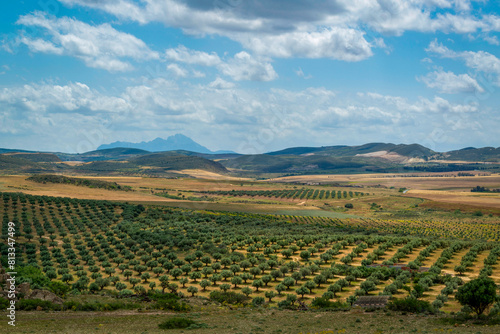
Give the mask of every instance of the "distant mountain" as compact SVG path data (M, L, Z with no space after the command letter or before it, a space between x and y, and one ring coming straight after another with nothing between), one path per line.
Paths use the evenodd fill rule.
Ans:
M496 162L500 161L500 147L496 148L492 147L488 147L478 148L469 147L460 150L450 151L442 154L445 159L450 160L476 161Z
M364 145L354 146L347 146L343 145L337 146L311 147L303 147L289 148L282 150L268 153L266 154L275 156L280 155L313 155L339 157L351 157L365 155L379 152L394 153L411 158L421 158L426 159L435 155L435 152L423 146L416 144L409 144L411 145L401 144L398 145L390 143L369 143Z
M119 141L99 146L98 150L122 147L123 148L134 148L144 150L151 152L160 152L182 150L208 154L214 154L235 153L230 151L221 151L213 152L207 148L197 143L190 138L181 134L174 134L176 135L170 136L166 139L158 138L148 142L144 142L136 143Z

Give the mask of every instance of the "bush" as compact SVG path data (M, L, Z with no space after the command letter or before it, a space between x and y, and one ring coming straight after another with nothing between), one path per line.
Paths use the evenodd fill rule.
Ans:
M314 298L311 304L311 306L315 308L332 309L343 309L347 310L350 308L348 304L346 304L336 301L330 301L328 298L324 297L317 297L315 298Z
M18 310L31 311L36 310L38 306L39 307L40 307L44 310L60 310L63 308L59 305L51 302L38 299L21 299L16 303L16 307Z
M159 324L158 327L161 329L184 329L189 327L192 325L196 324L196 322L190 319L178 317L174 317L174 318L167 319L167 320Z
M262 297L255 297L252 301L253 306L260 306L264 304L265 303L265 299Z
M213 292L210 292L209 298L220 303L233 304L242 304L248 301L250 298L242 294L234 292L233 292L211 291Z
M497 300L496 289L496 285L493 280L487 277L480 277L480 278L472 280L459 288L454 298L459 301L461 305L467 305L476 313L478 317L493 303Z
M395 299L391 301L388 305L389 310L398 311L416 313L435 313L435 309L433 307L430 303L426 301L422 301L412 297L408 297L404 299Z
M122 309L135 309L140 308L140 304L135 303L115 302L108 302L104 303L100 302L86 302L82 303L74 301L67 301L63 303L63 310L84 311L112 311Z
M1 310L5 310L8 306L9 308L10 303L8 299L1 297L0 298L0 308Z
M150 293L148 297L157 302L149 308L156 309L166 310L181 311L188 311L192 308L188 305L179 301L180 297L174 294L169 293L161 294Z
M70 287L66 284L60 281L51 281L47 286L48 289L55 294L60 297L64 297L70 290Z
M351 203L346 203L345 206L345 208L352 209L353 208L353 204Z

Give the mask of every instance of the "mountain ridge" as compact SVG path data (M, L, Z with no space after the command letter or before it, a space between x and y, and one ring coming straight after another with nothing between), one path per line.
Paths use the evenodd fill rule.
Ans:
M182 134L176 134L171 136L170 136L165 139L158 137L150 141L143 141L139 143L135 143L124 141L118 141L108 144L104 144L99 146L96 151L115 148L131 148L145 150L154 153L159 152L183 150L188 151L207 154L235 153L231 151L212 151L196 142L190 138Z

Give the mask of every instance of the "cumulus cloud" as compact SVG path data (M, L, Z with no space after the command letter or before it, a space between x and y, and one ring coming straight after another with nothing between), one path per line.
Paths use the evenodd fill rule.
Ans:
M476 116L481 112L478 105L453 103L441 97L412 99L375 93L363 93L350 97L322 87L317 87L300 90L274 89L267 91L243 89L219 77L206 85L185 83L178 85L173 81L161 78L130 86L115 94L106 94L79 82L62 85L34 83L0 89L0 121L24 136L27 143L35 134L43 134L47 140L46 149L80 151L79 141L73 138L84 136L105 124L109 125L108 129L92 142L94 146L84 148L90 150L101 144L115 140L122 140L132 133L144 135L140 140L161 136L166 129L192 135L198 135L209 146L228 149L247 147L248 151L263 152L275 148L300 145L305 135L318 145L339 144L340 140L347 142L378 139L389 141L401 141L411 133L413 142L422 142L423 138L415 137L417 132L428 133L434 124L444 124L454 119L460 120L460 126L466 128L483 119L492 122L492 118ZM53 130L64 127L70 121L72 125L73 133ZM54 145L62 145L71 144L72 149ZM227 147L220 147L220 142L229 143ZM241 143L252 143L252 149Z
M206 66L214 66L219 65L222 61L216 53L206 53L206 52L189 49L182 45L181 45L176 48L167 49L165 52L165 56L168 60L190 64Z
M132 35L118 31L108 24L103 24L95 26L67 17L60 18L50 17L40 12L21 16L16 24L41 28L44 33L44 38L34 38L27 36L21 36L18 42L26 45L31 51L59 55L68 55L82 60L89 67L104 69L110 71L127 71L133 69L132 65L124 59L129 58L137 60L159 59L159 54L149 49L143 41Z
M328 58L347 61L359 61L367 58L373 55L371 48L373 46L364 39L364 33L358 30L349 28L332 27L332 28L311 32L290 32L277 35L255 36L243 37L241 40L243 45L247 48L252 50L258 54L282 58L298 57L311 58Z
M171 72L175 77L185 77L188 75L187 71L178 65L176 64L168 64L167 66L167 70Z
M230 89L235 87L235 84L231 82L226 81L223 79L219 77L218 76L215 80L210 83L209 83L208 87L219 90L220 89Z
M467 74L461 74L457 75L452 72L445 72L441 70L439 71L435 71L430 73L425 76L420 77L416 78L424 83L425 83L427 87L435 89L442 93L453 94L460 93L483 92L485 91L478 83L475 79L471 77Z
M494 55L484 51L465 51L457 52L448 48L449 47L444 46L436 40L434 40L429 45L426 51L441 57L442 58L446 58L463 60L468 68L496 76L497 80L496 84L500 86L500 59Z
M149 22L161 22L168 26L180 28L187 33L197 35L215 34L228 37L241 43L246 48L258 54L277 57L329 58L350 61L359 61L372 56L372 48L385 46L383 39L375 34L401 35L407 31L430 32L453 32L461 34L500 30L500 18L495 15L474 15L471 11L471 0L328 0L311 6L308 0L289 1L285 7L281 0L230 1L226 0L210 1L150 0L140 3L129 0L60 0L65 4L73 6L85 6L105 11L125 20L137 21L142 24ZM371 36L368 40L365 35Z
M222 73L231 77L237 81L245 80L260 81L271 81L277 78L278 76L270 63L261 61L256 59L246 52L243 51L238 53L231 59L225 63L220 64L218 67Z
M169 49L165 51L166 59L192 65L208 66L217 68L223 75L226 75L237 81L247 80L256 81L270 81L275 80L278 76L273 67L268 61L255 57L244 51L237 53L233 57L226 60L221 59L216 53L208 53L201 51L189 49L182 45L174 49Z

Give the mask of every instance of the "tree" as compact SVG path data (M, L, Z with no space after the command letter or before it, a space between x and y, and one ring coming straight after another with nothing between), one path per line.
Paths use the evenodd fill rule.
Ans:
M275 289L278 293L278 295L281 295L281 292L287 289L285 285L281 283L277 285L276 284Z
M140 283L140 279L136 278L130 278L129 281L130 285L131 283L133 288L139 283Z
M142 281L143 279L143 283L148 283L148 279L152 278L151 277L149 273L144 273L141 276Z
M181 283L183 288L185 288L185 284L189 283L189 280L186 278L184 277L180 279L179 282L180 283Z
M243 279L239 276L235 276L231 279L231 283L234 284L234 288L237 288L237 285L242 283Z
M315 276L313 280L316 284L318 288L320 288L322 283L323 284L327 282L327 281L326 277L321 274L316 276Z
M456 267L455 265L454 271L458 273L461 277L465 271L466 273L467 269L465 265L457 265Z
M286 288L288 291L292 285L293 286L295 284L295 280L291 277L287 277L283 280L282 284L287 287Z
M248 287L245 287L240 291L248 297L253 291L253 290Z
M259 279L252 281L252 286L256 288L256 292L258 292L258 289L264 286L264 282L260 279Z
M208 286L210 285L210 281L206 279L202 280L199 284L202 288L202 291L205 291Z
M266 291L265 293L265 297L268 298L269 302L272 302L272 297L273 299L276 295L277 294L273 291Z
M295 291L297 295L301 295L301 298L303 298L305 294L307 294L309 292L307 288L304 286L302 286L295 290Z
M197 292L198 294L198 288L194 286L189 286L187 289L187 291L189 294L190 292L193 297Z
M338 284L334 283L336 284L332 284L328 287L328 291L333 293L333 296L336 297L336 293L341 291L341 287Z
M232 287L228 284L222 284L218 287L222 290L224 291L222 292L225 292L231 288Z
M469 306L477 315L478 317L494 302L498 299L496 292L496 286L493 280L488 277L479 277L478 279L472 280L464 285L458 288L455 298L460 302L460 304Z
M197 279L200 279L202 276L200 272L194 271L196 272L191 272L189 276L189 278L193 280L193 282L197 283Z
M269 275L265 275L261 277L262 283L263 281L266 287L268 284L272 279L273 278Z
M305 281L304 287L308 289L311 295L313 293L312 289L316 287L316 284L312 281L307 281L306 283Z

